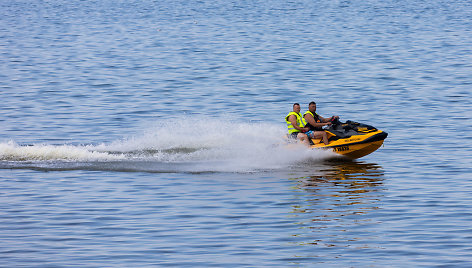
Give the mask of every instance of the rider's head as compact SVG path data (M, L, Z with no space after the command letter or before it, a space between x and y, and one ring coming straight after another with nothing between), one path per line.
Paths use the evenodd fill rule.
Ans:
M294 103L293 106L293 111L297 113L300 113L301 110L300 105L299 103Z
M309 111L313 113L314 112L316 111L316 103L313 101L309 103Z

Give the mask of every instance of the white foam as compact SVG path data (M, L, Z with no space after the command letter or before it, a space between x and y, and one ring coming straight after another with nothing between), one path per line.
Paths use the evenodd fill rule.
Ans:
M105 152L91 151L86 148L87 147L67 145L38 145L20 146L12 141L5 143L0 143L0 160L15 161L33 161L56 160L81 161L95 161L99 160L102 161L124 159L124 155L112 155Z
M134 157L145 157L156 161L173 162L208 162L209 170L220 171L247 171L261 169L283 168L294 163L305 161L320 161L324 159L333 157L333 153L321 150L311 150L301 145L297 146L287 146L284 137L286 130L283 124L255 123L246 122L228 121L220 119L180 118L177 120L157 122L155 126L151 127L142 135L114 142L108 145L100 145L96 149L106 151L116 151L126 153L133 152ZM145 155L139 155L139 151L147 151L152 153Z
M239 122L216 119L182 117L176 120L158 121L141 134L106 144L77 146L69 145L40 145L21 146L13 142L0 143L0 160L15 161L32 161L55 160L78 161L148 161L175 163L188 163L192 166L197 163L199 168L206 171L218 171L241 172L265 169L282 169L291 165L308 161L320 161L324 159L333 157L334 153L326 151L309 149L301 145L294 145L288 146L283 138L286 132L283 124Z

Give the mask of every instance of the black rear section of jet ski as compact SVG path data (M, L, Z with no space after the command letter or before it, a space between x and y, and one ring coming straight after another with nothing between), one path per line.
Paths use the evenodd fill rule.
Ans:
M343 138L348 138L354 135L362 135L364 134L373 132L378 131L378 129L370 125L365 124L352 121L349 120L344 123L343 123L336 119L332 123L329 127L324 130L328 131L336 136L330 138L333 140L335 140Z

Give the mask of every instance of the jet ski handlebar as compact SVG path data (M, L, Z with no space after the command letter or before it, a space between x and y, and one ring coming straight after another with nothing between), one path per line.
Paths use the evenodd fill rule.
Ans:
M340 122L338 117L334 117L330 120L332 125L338 125L342 123Z

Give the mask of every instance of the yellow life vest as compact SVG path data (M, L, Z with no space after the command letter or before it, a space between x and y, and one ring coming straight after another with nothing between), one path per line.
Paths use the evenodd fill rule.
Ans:
M289 134L300 132L300 130L295 129L295 128L292 124L288 119L291 115L295 115L296 117L297 124L299 127L303 127L306 125L306 121L304 119L301 115L301 114L293 112L290 112L285 118L285 120L287 124Z
M319 116L315 113L314 115L311 111L307 111L302 115L305 116L307 114L311 114L317 123L322 122L319 120Z
M321 123L321 119L320 121L319 116L315 111L314 115L311 111L306 111L303 115L303 119L305 115L308 114L312 115L316 123ZM323 130L322 127L317 127L310 125L312 124L306 123L305 123L307 127L311 128L309 129L315 131L319 131Z

